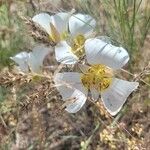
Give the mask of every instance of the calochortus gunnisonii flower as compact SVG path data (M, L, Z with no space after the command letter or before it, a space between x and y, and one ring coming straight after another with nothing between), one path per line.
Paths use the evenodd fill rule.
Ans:
M75 113L80 110L82 106L83 106L87 99L88 91L91 91L91 96L92 94L93 99L98 99L99 95L100 96L103 102L105 107L110 114L112 115L116 115L120 110L127 99L128 96L138 87L139 83L137 82L131 82L115 78L114 71L114 70L119 69L125 65L128 61L129 60L129 56L127 52L124 48L120 47L117 47L111 44L109 44L97 38L92 38L94 39L89 39L85 42L84 46L86 58L89 65L90 66L84 65L82 66L81 69L83 73L73 72L71 72L57 73L54 78L55 83L58 90L62 96L64 101L65 101L71 98L73 99L72 103L68 103L66 106L66 111L70 112L71 113Z
M33 21L38 24L49 34L50 40L53 40L56 44L55 48L55 52L56 60L64 64L73 64L77 62L80 57L82 57L85 53L84 47L84 43L87 38L93 31L96 25L96 21L90 16L86 14L82 14L78 13L79 14L63 13L58 13L54 15L50 16L49 14L45 13L39 13L41 14L35 15L32 19Z
M25 73L29 73L30 71L36 73L42 73L43 67L43 63L44 59L51 51L51 49L49 48L47 48L43 45L39 45L41 46L37 46L32 50L33 51L28 53L26 52L21 52L16 55L12 57L9 57L18 64L18 69L23 72Z

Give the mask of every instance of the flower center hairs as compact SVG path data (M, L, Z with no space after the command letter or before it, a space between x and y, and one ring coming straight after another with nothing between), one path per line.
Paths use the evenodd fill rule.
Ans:
M84 46L85 40L86 40L84 36L80 34L81 35L78 35L74 38L72 42L72 44L71 48L72 46L71 50L76 56L80 58L81 57L85 54Z
M98 91L100 92L108 88L112 82L113 74L113 73L112 69L104 65L99 64L101 65L96 65L90 66L88 70L81 76L81 81L84 86L87 90L89 90L93 88Z

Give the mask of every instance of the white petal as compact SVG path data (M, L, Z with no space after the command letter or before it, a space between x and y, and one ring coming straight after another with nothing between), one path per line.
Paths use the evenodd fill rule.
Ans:
M69 29L72 35L74 36L80 34L88 34L92 32L96 25L96 23L95 18L94 20L91 16L83 14L75 14L77 15L72 15L69 20Z
M67 13L58 13L58 14L51 16L51 22L55 27L56 29L60 34L66 31L67 31L68 23L68 21L69 17L68 19L69 15L68 17Z
M70 113L75 113L79 111L85 103L87 98L83 93L78 90L75 90L71 96L71 97L75 97L76 98L74 102L67 105L66 109L64 109Z
M67 43L66 41L62 41L56 45L55 48L55 53L56 59L57 61L62 63L65 64L75 64L76 63L78 59L76 55L75 55L71 52L71 48Z
M63 20L62 20L60 16L56 14L56 15L51 16L51 22L59 33L61 34L62 32L66 31L67 27L66 22Z
M118 113L127 99L128 96L138 87L139 83L137 82L131 82L123 80L122 80L115 78L111 86L105 91L101 93L102 98L104 105L109 113L114 116L115 115Z
M123 48L121 47L117 47L111 44L109 44L99 39L93 38L94 39L90 39L86 40L85 45L85 51L87 58L88 63L91 64L103 64L108 66L114 69L118 69L122 67L127 63L129 59L129 55L127 51Z
M50 24L51 20L51 16L46 13L42 13L35 15L32 19L35 23L39 24L44 30L45 28L45 31L49 34L51 34Z
M33 50L30 54L29 60L28 61L32 71L37 73L41 73L42 72L42 68L44 59L46 56L47 55L50 53L51 49L50 47L48 48L49 47L44 47L44 45L40 45L42 46L38 46L33 49Z
M56 87L62 96L64 101L69 99L73 98L77 99L72 103L68 104L66 110L71 113L75 113L81 109L81 108L84 104L86 100L87 91L86 91L82 85L81 80L80 82L80 78L81 74L73 72L68 72L64 73L59 73L54 76L54 81L56 85Z
M61 12L56 14L56 15L60 17L63 21L67 22L68 18L69 20L70 14L70 13Z
M22 52L18 54L13 57L9 57L19 65L19 69L24 72L28 72L29 71L28 62L29 54L26 52Z
M81 78L81 74L76 72L65 72L63 73L57 73L54 77L54 81L56 84L56 86L57 88L57 84L65 87L69 86L67 87L72 90L77 89L79 90L86 95L87 93L87 92L83 86L80 79ZM65 100L67 97L68 99L69 91L66 95L66 96L64 95L65 93L63 95ZM58 87L59 89L59 86Z

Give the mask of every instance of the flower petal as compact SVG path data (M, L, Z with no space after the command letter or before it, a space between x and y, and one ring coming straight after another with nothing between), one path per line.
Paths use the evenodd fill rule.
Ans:
M85 103L87 98L83 93L78 90L75 90L72 95L71 97L74 98L75 96L75 101L72 103L68 104L65 110L69 112L70 113L75 113L79 111Z
M71 103L67 104L66 110L71 113L75 113L81 109L81 108L84 104L86 100L87 91L85 91L84 87L83 87L81 82L80 79L81 74L73 72L66 72L64 73L57 73L54 77L54 81L56 85L56 87L62 96L64 101L68 101L66 100L73 98L71 99L75 98L75 101Z
M56 14L56 15L60 17L63 21L67 22L68 18L69 20L70 14L71 13L61 12Z
M27 52L23 52L19 53L13 57L9 57L19 65L19 69L24 72L28 72L29 71L28 62L29 54Z
M137 88L139 84L138 82L131 82L123 80L122 80L115 78L113 81L112 85L105 91L101 93L102 100L104 104L104 105L109 113L114 116L115 115L118 113L127 99L128 96L136 89L137 89Z
M83 14L75 14L77 15L72 15L69 20L69 29L72 35L75 36L79 34L88 34L92 32L96 25L96 23L95 18L94 20L91 16Z
M56 59L57 61L62 63L65 64L75 64L76 63L78 59L77 56L76 56L71 52L71 48L67 43L66 41L62 41L56 45L55 48L55 53Z
M67 31L68 26L69 14L65 13L60 13L56 14L52 16L51 17L51 22L55 27L57 31L61 34L65 32L66 31Z
M50 24L51 20L51 16L46 13L42 13L35 15L32 19L35 23L39 24L44 30L45 28L45 31L49 34L51 34Z
M99 39L94 38L86 40L85 45L85 51L87 58L88 63L93 64L103 64L108 66L114 69L118 69L122 67L127 63L129 59L129 55L127 51L123 48L121 47L117 47L111 44L109 44Z
M44 59L46 56L47 55L50 53L51 49L49 46L49 48L44 46L45 45L42 45L35 47L31 53L30 54L29 60L28 61L32 71L37 73L41 73L42 72L42 68Z

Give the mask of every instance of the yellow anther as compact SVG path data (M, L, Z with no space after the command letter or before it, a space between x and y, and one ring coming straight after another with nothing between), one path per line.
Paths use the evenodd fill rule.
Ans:
M81 77L81 81L85 88L89 89L93 88L100 92L108 88L110 85L112 81L113 74L112 69L111 69L104 65L94 65L90 67L89 67L88 71L84 74Z
M82 35L77 35L73 40L72 45L72 49L71 49L74 54L78 57L84 56L82 55L85 53L84 46L85 40L86 40L84 36Z

